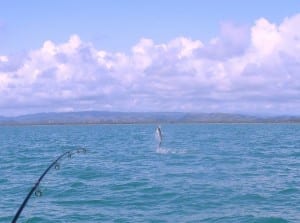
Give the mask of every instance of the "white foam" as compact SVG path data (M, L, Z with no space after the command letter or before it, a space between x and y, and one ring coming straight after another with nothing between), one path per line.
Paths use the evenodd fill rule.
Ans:
M156 153L162 154L166 154L170 153L170 150L165 148L159 147L156 148Z
M161 154L183 154L187 152L184 150L177 150L161 147L157 147L156 149L156 153Z

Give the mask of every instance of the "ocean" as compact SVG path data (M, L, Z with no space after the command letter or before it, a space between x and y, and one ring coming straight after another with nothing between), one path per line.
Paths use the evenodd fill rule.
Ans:
M38 197L33 194L23 211L18 222L73 222L180 222L227 223L271 223L300 222L300 124L161 124L163 139L160 149L155 138L156 124L115 125L70 125L36 126L0 126L0 222L11 222L17 210L36 181L45 170L58 156L67 151L82 147L87 149L87 153L74 154L71 158L67 157L60 162L60 168L52 168L40 184L42 195Z

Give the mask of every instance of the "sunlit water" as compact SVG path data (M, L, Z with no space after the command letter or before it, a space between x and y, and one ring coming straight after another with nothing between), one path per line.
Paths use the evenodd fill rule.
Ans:
M30 126L0 127L0 222L10 222L21 203L39 176L55 158L64 152L80 146L88 149L87 154L79 154L70 159L64 159L59 170L52 169L41 184L42 197L33 196L23 211L18 222L206 222L267 223L300 222L300 125L292 124L172 124L162 125L163 141L159 149L155 137L156 125L124 125Z

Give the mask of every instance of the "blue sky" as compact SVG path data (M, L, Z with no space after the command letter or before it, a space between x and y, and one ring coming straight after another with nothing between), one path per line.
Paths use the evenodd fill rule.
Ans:
M157 42L166 42L178 36L184 36L207 41L218 34L220 23L226 21L251 26L257 18L264 17L275 23L281 22L283 18L297 13L300 8L300 3L296 1L287 1L255 0L251 1L229 0L225 1L213 0L188 0L184 1L168 0L157 1L149 0L142 1L138 0L123 0L115 1L91 0L81 1L77 0L47 1L30 0L26 1L8 0L2 0L0 9L1 39L0 48L2 52L7 53L18 52L22 50L34 49L40 47L44 41L49 39L55 42L64 42L73 34L78 34L83 40L93 42L97 47L114 51L127 50L142 37L150 38Z
M300 50L298 46L300 20L298 15L300 3L296 1L240 1L236 0L220 1L215 0L205 1L194 0L180 1L136 1L99 1L94 0L78 1L20 1L0 1L0 115L14 115L41 112L95 110L130 111L177 111L220 112L260 114L300 114L299 87L300 78L299 57Z

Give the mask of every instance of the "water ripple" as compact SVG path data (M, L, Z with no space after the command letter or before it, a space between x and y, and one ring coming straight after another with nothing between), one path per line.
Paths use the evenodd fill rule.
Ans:
M62 161L59 170L51 170L41 183L42 197L32 197L21 216L21 222L174 222L196 222L215 223L219 222L242 223L273 223L300 222L300 202L299 198L300 182L300 163L298 159L300 152L300 125L236 124L171 124L162 126L164 138L162 147L158 148L154 136L156 125L99 125L65 126L28 126L0 127L0 198L0 222L9 222L22 201L39 176L58 155L72 148L79 147L88 148L88 153L76 156Z

